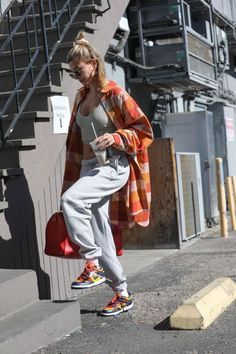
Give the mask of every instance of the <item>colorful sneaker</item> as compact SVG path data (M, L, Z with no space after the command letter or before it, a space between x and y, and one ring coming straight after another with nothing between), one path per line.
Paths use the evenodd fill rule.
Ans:
M94 287L101 284L105 282L106 279L104 273L103 268L100 267L91 262L87 262L85 266L84 270L78 278L78 279L73 282L72 281L71 288L74 289L85 289Z
M128 297L125 297L118 293L117 293L108 304L101 312L101 315L106 316L115 316L122 312L126 312L131 309L133 308L133 302L130 293Z

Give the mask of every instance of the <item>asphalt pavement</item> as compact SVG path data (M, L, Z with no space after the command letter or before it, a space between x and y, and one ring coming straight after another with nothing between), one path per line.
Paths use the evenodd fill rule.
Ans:
M223 238L215 231L189 241L181 250L160 250L126 251L122 263L128 276L129 287L134 299L134 308L130 311L113 318L104 318L98 313L113 295L112 291L104 284L97 289L87 290L79 298L82 320L82 329L67 336L53 344L38 350L36 354L155 354L236 354L236 301L231 305L205 330L170 330L169 325L169 317L183 301L217 278L222 277L229 277L236 282L236 232L231 232L227 238Z

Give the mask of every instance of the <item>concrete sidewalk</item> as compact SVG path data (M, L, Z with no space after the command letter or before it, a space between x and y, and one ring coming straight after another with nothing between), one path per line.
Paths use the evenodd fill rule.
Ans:
M218 232L213 232L193 240L180 250L160 250L126 251L122 259L122 263L128 276L129 288L134 298L134 306L133 310L116 318L106 318L99 316L99 312L113 294L106 285L102 285L99 289L90 291L79 297L82 317L82 331L74 333L51 345L38 351L37 354L90 354L94 353L103 354L132 354L136 353L181 354L232 354L236 353L236 303L232 304L208 329L199 331L169 330L168 319L181 302L218 277L229 277L236 282L236 233L230 233L229 237L225 239L221 238Z
M119 257L119 259L123 267L125 274L129 277L132 275L136 274L141 271L145 271L146 268L150 267L155 263L163 258L167 257L174 253L178 251L177 249L169 250L170 249L164 250L160 250L157 249L153 250L125 250L123 256Z

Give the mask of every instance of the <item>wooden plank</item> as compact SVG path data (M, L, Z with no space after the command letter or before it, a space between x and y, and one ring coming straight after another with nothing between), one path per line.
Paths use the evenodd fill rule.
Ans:
M234 198L233 187L233 183L232 176L228 177L226 177L226 183L228 198L228 206L230 213L231 226L233 231L235 231L236 229L236 225L235 208Z
M179 248L179 239L176 201L177 197L177 185L176 166L175 161L173 140L170 138L163 138L161 139L156 139L149 149L150 172L151 176L152 193L151 216L150 225L145 228L137 226L130 230L123 231L123 240L125 249L147 249L170 248Z
M221 158L216 158L216 175L217 181L218 201L218 207L220 216L221 234L222 237L227 237L228 235L228 222L227 218L226 201L226 196L224 180L223 167L223 159Z

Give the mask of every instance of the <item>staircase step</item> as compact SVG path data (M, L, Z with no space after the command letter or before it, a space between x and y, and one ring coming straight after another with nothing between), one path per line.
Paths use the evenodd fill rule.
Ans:
M61 43L58 49L53 57L51 61L51 63L66 62L67 54L73 44L73 39L75 38L71 38L68 42L65 42ZM28 57L28 52L24 45L22 48L18 49L14 49L14 55L16 63L16 68L20 68L25 67L29 64ZM5 69L4 70L8 69L12 71L11 57L11 53L8 49L7 51L3 52L0 57L0 67ZM45 62L44 54L44 50L43 46L38 46L37 48L32 46L31 49L31 54L35 53L38 48L39 52L39 53L37 58L35 62L35 65L39 67L43 65ZM50 43L49 45L49 53L50 53L52 49L52 45Z
M27 139L33 139L35 136L35 122L44 121L48 121L53 117L53 113L49 112L38 111L34 112L28 112L21 114L21 115L14 128L10 136L11 141L12 140ZM2 127L4 134L5 134L11 123L14 118L14 115L4 115L6 116L2 116Z
M57 94L58 95L62 94L62 87L54 85L46 85L42 86L38 86L34 91L32 95L25 108L25 111L34 111L36 106L37 108L40 101L40 109L43 110L48 111L49 107L49 96L53 94ZM0 106L4 107L11 92L1 92L0 95ZM16 103L14 99L13 99L7 110L6 114L8 115L13 114L16 112ZM22 102L24 98L29 91L29 89L22 89L18 91L19 97L20 102Z
M76 36L80 30L84 29L88 32L93 33L96 29L96 25L85 21L77 22L71 24L69 29L66 34L62 42L65 42L69 40L73 40ZM26 32L24 31L15 33L14 38L14 51L21 48L27 48L27 39ZM46 28L46 35L49 46L51 44L55 44L58 40L57 28L56 27L52 28ZM37 33L38 41L39 46L43 45L43 41L42 30L38 29L39 30L28 30L28 35L32 46L35 41L35 36ZM0 48L5 42L9 38L9 34L0 34ZM9 51L10 47L10 42L7 47ZM64 27L61 27L61 33L64 29Z
M0 269L0 299L2 299L0 303L0 320L7 317L20 310L37 301L38 301L38 291L36 273L31 270L18 270Z
M41 347L49 344L76 330L81 328L80 307L78 302L52 302L48 300L43 300L35 303L7 318L0 321L0 353L9 354L29 354L37 350Z
M0 151L0 169L13 168L20 168L19 154L19 150L18 148L12 149L5 149L5 148Z
M96 19L96 16L102 14L101 6L95 5L85 5L87 6L82 6L75 18L74 22L84 21L94 23ZM34 16L31 12L27 17L27 24L29 29L37 28L41 28L41 21L40 14L36 11ZM44 19L46 28L52 26L52 16L54 21L55 11L49 12L45 12L49 9L44 10ZM69 10L65 9L59 20L60 26L62 26L68 23L68 11ZM11 23L12 29L21 18L22 15L14 16L14 12L12 17L11 15ZM71 8L71 14L74 10L78 4L78 0ZM25 24L24 21L19 30L25 31ZM5 31L1 33L8 33L7 24L5 30ZM60 12L60 8L58 8L58 13Z
M16 16L20 16L21 15L23 10L23 6L22 2L18 2L20 3L13 4L12 7L12 15ZM30 3L34 3L34 11L36 14L39 13L39 9L38 2L37 0L28 0L26 1L25 2L26 8ZM44 12L49 12L50 10L50 5L48 0L43 0L43 6ZM58 0L56 1L57 7L57 9L60 10L64 4L64 0ZM71 10L72 9L78 5L78 0L71 0L70 3ZM54 9L55 8L53 2L51 2L52 9ZM92 2L89 0L90 4Z
M23 112L20 119L33 119L36 121L49 121L52 117L53 119L53 114L52 112L44 111L29 111L27 112ZM1 118L11 120L14 118L14 115L6 115Z
M51 77L51 81L52 85L59 86L61 86L61 77L63 69L68 69L68 64L64 63L52 63L50 65ZM6 70L0 71L0 82L4 82L4 91L11 91L14 89L15 85L12 70L8 69ZM21 89L26 89L30 87L31 85L31 73L29 72L24 80L21 85ZM22 75L25 73L26 69L27 68L23 67L21 68L17 68L16 71L17 80L19 81ZM34 77L38 74L42 67L42 65L37 66L35 65L32 69ZM39 86L43 86L47 84L48 84L48 80L46 76L46 74L44 74L39 84Z
M19 150L30 149L31 149L35 148L36 144L36 143L35 139L21 139L11 140L9 139L4 145L4 149L19 148L21 149Z
M32 139L36 136L35 135L34 119L29 117L25 118L20 117L13 130L10 136L11 140L20 139ZM4 135L8 129L10 124L11 124L11 120L5 116L5 118L2 118L2 128Z
M22 169L24 168L9 168L7 169L0 169L0 178L6 179L10 178L14 178L14 177L22 175L24 170Z
M35 90L35 94L37 95L41 93L46 93L51 92L56 93L60 93L62 92L62 88L60 86L50 85L47 85L43 86L38 86ZM18 94L24 96L28 93L28 89L20 89L22 90L18 90ZM10 92L0 92L0 99L6 97L7 97L12 93Z
M16 16L20 16L22 13L22 9L23 5L22 2L19 2L12 5L12 15ZM80 10L87 6L102 6L102 0L86 0L82 6ZM38 2L37 0L26 0L25 3L26 6L31 3L33 2L34 4L34 11L36 14L39 13ZM44 0L43 2L44 12L48 12L49 10L49 4L48 0ZM71 0L70 3L70 7L71 9L75 8L78 4L78 0ZM57 0L57 9L60 10L64 4L64 0Z
M0 201L0 213L4 211L4 210L8 208L8 203L4 201Z

